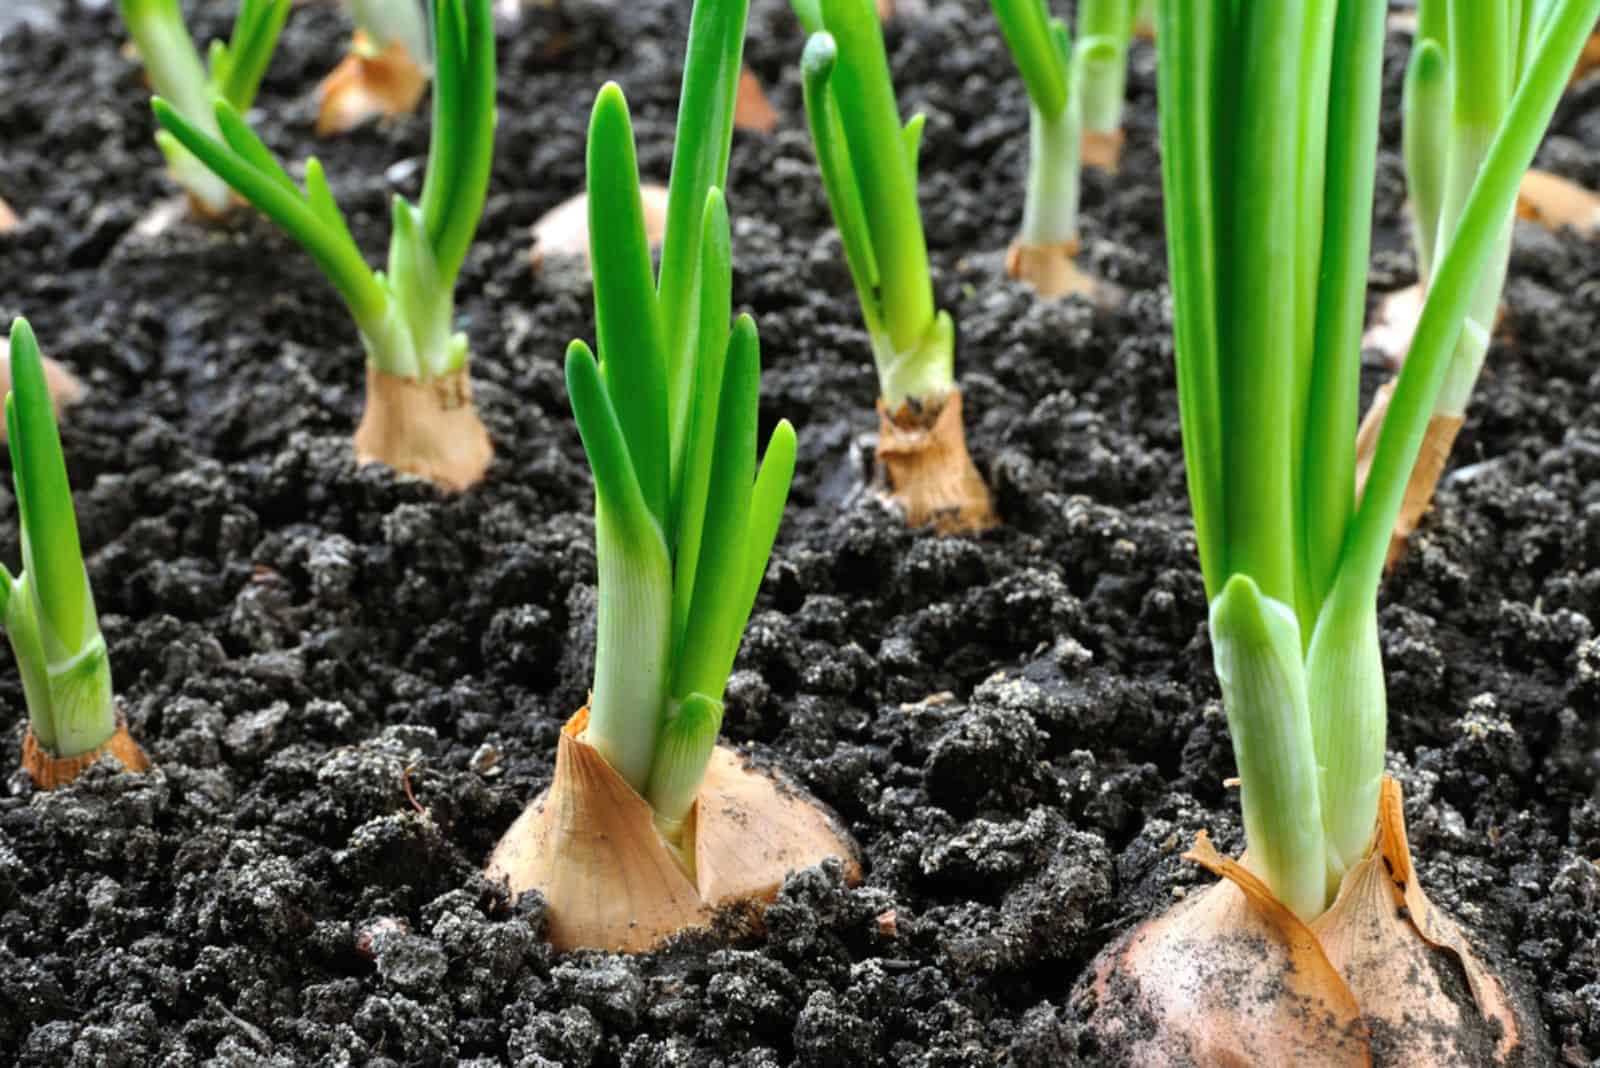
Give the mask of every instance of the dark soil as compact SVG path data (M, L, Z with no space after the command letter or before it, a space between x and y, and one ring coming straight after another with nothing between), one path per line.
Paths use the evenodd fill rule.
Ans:
M1085 261L1130 294L1120 312L1042 303L995 273L1020 211L1025 105L984 3L941 3L888 33L903 107L927 111L922 193L940 300L957 317L970 444L1007 521L996 533L948 540L908 531L860 488L873 426L874 372L801 120L796 64L802 37L782 2L759 0L747 53L786 119L778 134L737 138L731 184L738 305L757 313L764 342L763 423L792 418L803 440L793 502L730 688L727 737L764 752L838 812L862 845L867 881L853 890L828 866L791 877L759 937L632 958L554 954L540 939L541 903L509 902L477 873L498 835L550 779L557 731L588 685L594 607L591 491L559 371L566 341L593 335L587 278L571 270L529 275L527 224L583 183L583 137L594 90L610 76L627 88L646 176L665 180L689 4L572 2L501 28L500 129L491 200L459 292L482 413L499 451L486 485L456 498L351 458L363 373L353 325L305 254L250 214L220 232L185 222L152 240L133 228L171 189L162 173L139 70L122 56L114 5L60 2L58 27L13 29L0 44L0 188L26 221L0 240L0 320L26 312L49 351L86 377L93 392L62 428L93 582L130 722L158 766L141 778L98 767L70 789L42 795L14 770L0 799L0 1061L28 1065L942 1065L1099 1063L1070 994L1093 955L1130 924L1207 879L1178 856L1202 827L1227 851L1242 845L1183 483L1170 350L1150 46L1134 52L1127 162L1121 177L1086 179ZM1588 1065L1600 1052L1600 645L1593 620L1600 607L1600 247L1519 228L1507 324L1433 513L1382 596L1394 756L1424 883L1536 997L1553 1064ZM385 246L388 195L419 189L426 117L315 142L311 86L337 60L347 28L329 6L297 8L259 100L256 125L289 159L319 153L374 263ZM1393 91L1387 98L1374 286L1409 283ZM1544 162L1600 186L1600 82L1564 103ZM19 680L0 669L5 745L20 747L24 716ZM18 560L12 500L0 491L0 560ZM233 5L211 3L199 35L221 33Z

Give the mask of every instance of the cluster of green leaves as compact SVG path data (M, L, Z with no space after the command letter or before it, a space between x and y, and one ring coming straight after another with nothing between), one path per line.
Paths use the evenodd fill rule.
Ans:
M1163 2L1158 30L1160 122L1184 451L1218 672L1242 783L1241 800L1252 863L1284 903L1304 918L1321 913L1347 867L1365 853L1373 830L1385 751L1385 696L1376 620L1376 597L1393 522L1447 366L1526 169L1549 121L1579 49L1600 12L1600 0L1559 0L1524 64L1525 73L1491 138L1452 228L1439 245L1428 298L1388 413L1361 502L1354 503L1354 441L1386 2L1382 0L1191 4Z
M219 133L213 114L214 101L222 100L237 111L247 110L254 99L290 9L292 0L242 0L229 42L213 41L209 50L209 71L203 64L183 20L178 0L120 0L122 14L155 90L191 122L214 137ZM169 134L159 131L156 139L176 179L213 214L225 211L230 202L228 189Z
M777 424L757 471L759 347L754 321L742 314L731 328L731 252L727 210L723 199L746 11L743 0L697 0L680 107L660 279L652 278L631 123L622 91L610 83L597 96L588 136L588 196L599 362L583 342L574 340L565 356L569 396L595 481L599 612L594 683L586 739L648 801L669 833L685 817L696 796L720 728L724 690L775 539L794 469L797 440L787 420Z
M1548 0L1510 0L1496 4L1473 0L1419 0L1417 33L1405 83L1403 105L1403 144L1419 270L1424 286L1430 284L1438 253L1457 226L1469 192L1519 84L1528 76L1535 46L1553 8ZM1485 358L1508 266L1513 212L1508 210L1500 240L1479 281L1473 305L1435 408L1440 414L1462 415Z
M16 576L0 566L0 618L19 667L32 730L36 741L56 757L70 757L94 750L112 737L117 723L106 644L102 637L83 559L63 453L40 351L28 321L18 317L11 327L9 361L12 388L5 401L6 426L21 533L23 572Z
M159 123L208 168L292 236L311 255L345 301L355 319L369 360L386 374L427 380L460 370L467 362L466 336L452 332L455 282L480 219L487 192L495 126L495 51L491 0L440 0L434 5L435 73L432 138L419 206L395 196L387 273L370 270L352 236L316 158L306 160L303 192L227 99L216 101L214 115L220 139L160 96L152 102Z
M919 113L902 127L874 0L794 0L793 7L810 36L802 58L805 106L822 179L842 241L874 353L883 401L892 412L909 398L940 400L953 389L954 324L946 312L936 311L917 191L917 158L924 118Z

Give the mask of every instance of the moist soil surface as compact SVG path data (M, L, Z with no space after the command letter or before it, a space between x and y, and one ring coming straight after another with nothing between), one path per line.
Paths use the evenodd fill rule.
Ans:
M1096 953L1132 924L1210 879L1179 856L1203 827L1235 854L1243 844L1185 493L1175 404L1150 45L1134 47L1123 173L1085 178L1083 264L1127 294L1119 309L1041 302L997 272L1020 211L1027 124L1023 94L984 4L934 2L887 33L902 108L926 111L921 192L939 301L955 315L970 446L1005 522L979 538L910 532L862 486L870 468L876 376L804 128L796 67L803 37L781 2L756 3L747 53L784 119L777 133L736 137L731 175L736 305L757 315L763 343L762 425L791 418L802 440L794 494L729 690L725 737L786 771L835 811L860 843L866 882L851 889L830 865L792 875L758 932L726 932L639 957L553 953L537 896L511 901L479 874L495 840L550 779L559 727L586 696L595 610L592 492L560 372L567 340L594 336L587 274L567 265L528 270L528 224L582 185L586 115L604 78L626 87L646 178L666 180L689 6L676 0L577 1L501 23L500 119L491 198L458 291L480 409L498 450L486 483L458 497L352 459L364 370L352 322L305 254L248 211L221 229L180 220L154 235L139 223L173 193L152 140L147 94L110 4L64 4L0 41L0 191L24 218L0 243L0 319L27 313L46 348L90 385L62 429L89 568L126 714L157 770L133 777L102 763L71 787L46 795L13 770L0 795L0 1061L25 1065L1049 1065L1102 1062L1072 991ZM1596 796L1600 678L1600 247L1518 225L1505 324L1434 509L1382 593L1380 616L1391 706L1391 771L1401 780L1421 879L1537 1005L1541 1063L1585 1065L1600 1053L1600 803ZM292 160L317 153L374 264L382 258L391 193L418 194L429 129L424 115L317 142L311 87L338 59L349 29L333 7L310 3L294 11L253 116L266 141ZM1389 52L1373 291L1411 283L1396 106L1407 41ZM1600 83L1567 97L1540 160L1566 176L1600 186ZM0 670L0 730L17 753L26 718L17 673ZM0 560L19 561L13 498L0 490ZM201 39L225 32L228 5L210 4L192 20Z

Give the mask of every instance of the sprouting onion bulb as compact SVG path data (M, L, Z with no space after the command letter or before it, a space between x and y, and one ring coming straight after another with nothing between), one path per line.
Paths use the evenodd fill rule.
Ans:
M82 555L65 463L40 351L28 322L18 317L12 325L10 340L11 392L4 403L21 533L23 571L15 576L0 566L0 619L20 669L33 739L54 757L72 757L94 751L109 741L118 727L106 643L102 637Z
M184 23L178 0L120 0L122 14L155 91L196 127L213 137L221 136L214 117L214 102L220 100L242 113L251 106L291 6L291 0L242 0L229 42L213 41L204 65ZM162 130L155 137L173 175L202 209L216 216L226 211L230 204L229 187L168 133Z
M953 390L954 325L946 312L936 311L917 191L917 157L924 120L920 113L902 127L877 13L872 0L821 0L820 6L794 5L801 22L812 32L802 58L805 106L822 179L842 242L874 354L883 402L892 412L909 399L940 400Z
M1219 677L1241 780L1241 801L1251 864L1282 902L1307 921L1326 909L1344 871L1363 856L1373 836L1384 759L1386 713L1375 599L1390 536L1432 410L1504 235L1516 192L1600 7L1600 0L1558 0L1521 59L1516 91L1484 121L1481 158L1448 210L1452 223L1435 244L1428 297L1376 448L1364 495L1355 503L1354 443L1386 3L1316 0L1306 4L1248 3L1228 18L1226 5L1160 4L1160 124L1184 452ZM1451 10L1458 15L1510 6L1465 0Z
M427 381L463 369L468 357L466 336L452 331L455 283L483 209L489 178L495 120L495 59L491 0L455 0L435 4L437 53L432 136L420 205L395 196L387 273L369 269L335 201L319 161L307 159L303 192L228 100L217 100L214 116L222 138L215 137L165 98L152 101L158 121L189 151L302 245L329 279L352 312L370 362L386 374Z
M632 129L622 90L610 83L597 96L590 127L588 152L589 202L599 361L582 341L573 341L565 358L569 395L595 482L599 611L594 682L585 739L649 803L669 841L694 803L720 728L724 689L776 535L795 465L796 438L788 421L779 421L757 468L759 349L755 324L747 314L731 319L731 256L727 212L721 191L708 182L727 166L712 132L707 148L712 168L674 168L673 187L704 190L697 239L683 245L697 260L683 346L670 343L665 257L659 294L645 234Z

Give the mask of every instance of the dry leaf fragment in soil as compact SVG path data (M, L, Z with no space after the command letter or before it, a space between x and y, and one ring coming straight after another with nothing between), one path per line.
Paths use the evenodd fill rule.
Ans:
M70 783L102 757L109 756L130 772L141 773L150 769L151 763L144 751L132 737L124 717L119 715L116 730L108 741L89 752L69 757L56 757L36 741L31 726L25 731L21 764L37 787L46 790L52 790Z
M847 881L857 883L861 875L853 844L824 811L789 782L779 780L722 746L714 751L698 796L682 829L682 855L661 837L652 807L581 737L589 719L587 706L568 720L559 737L555 774L550 788L526 809L497 845L486 868L490 879L505 879L513 897L536 888L549 904L549 940L559 952L586 948L642 953L683 931L709 926L719 910L738 905L759 906L773 899L787 874L836 856L845 863Z
M960 390L954 390L943 400L916 405L909 401L893 414L878 400L879 432L876 454L881 495L904 511L907 524L914 527L930 525L941 534L977 532L992 528L998 523L989 491L971 459L966 447Z
M1161 915L1134 928L1101 954L1077 997L1091 1012L1090 1023L1110 1061L1154 1068L1200 1065L1234 1066L1289 1065L1323 1068L1458 1068L1544 1064L1542 1044L1527 1006L1513 1001L1503 983L1483 965L1457 926L1425 897L1412 867L1398 783L1384 780L1374 844L1367 858L1346 874L1333 907L1308 926L1297 918L1246 865L1219 855L1203 832L1187 857L1221 878Z
M86 390L80 380L63 365L47 357L41 357L42 364L55 415L59 418L68 406L81 400ZM11 390L9 350L9 339L0 338L0 399ZM7 432L5 426L0 425L0 443L5 441Z
M366 408L353 440L358 463L382 463L394 469L428 479L449 492L463 490L482 481L493 456L492 444L474 406L467 367L431 380L423 381L383 372L369 362L366 371Z
M315 132L320 136L329 136L346 132L372 119L408 114L416 108L428 84L428 74L398 38L380 49L364 31L356 30L353 36L348 53L317 87L319 106Z
M1600 227L1600 195L1574 182L1543 171L1531 169L1524 176L1519 188L1517 203L1517 215L1553 231L1569 226L1583 236L1593 236Z
M529 255L534 272L541 271L547 258L570 258L588 262L590 255L587 194L577 194L546 212L532 227L533 246ZM656 184L641 184L640 194L646 236L651 247L658 248L663 240L667 215L668 189Z

